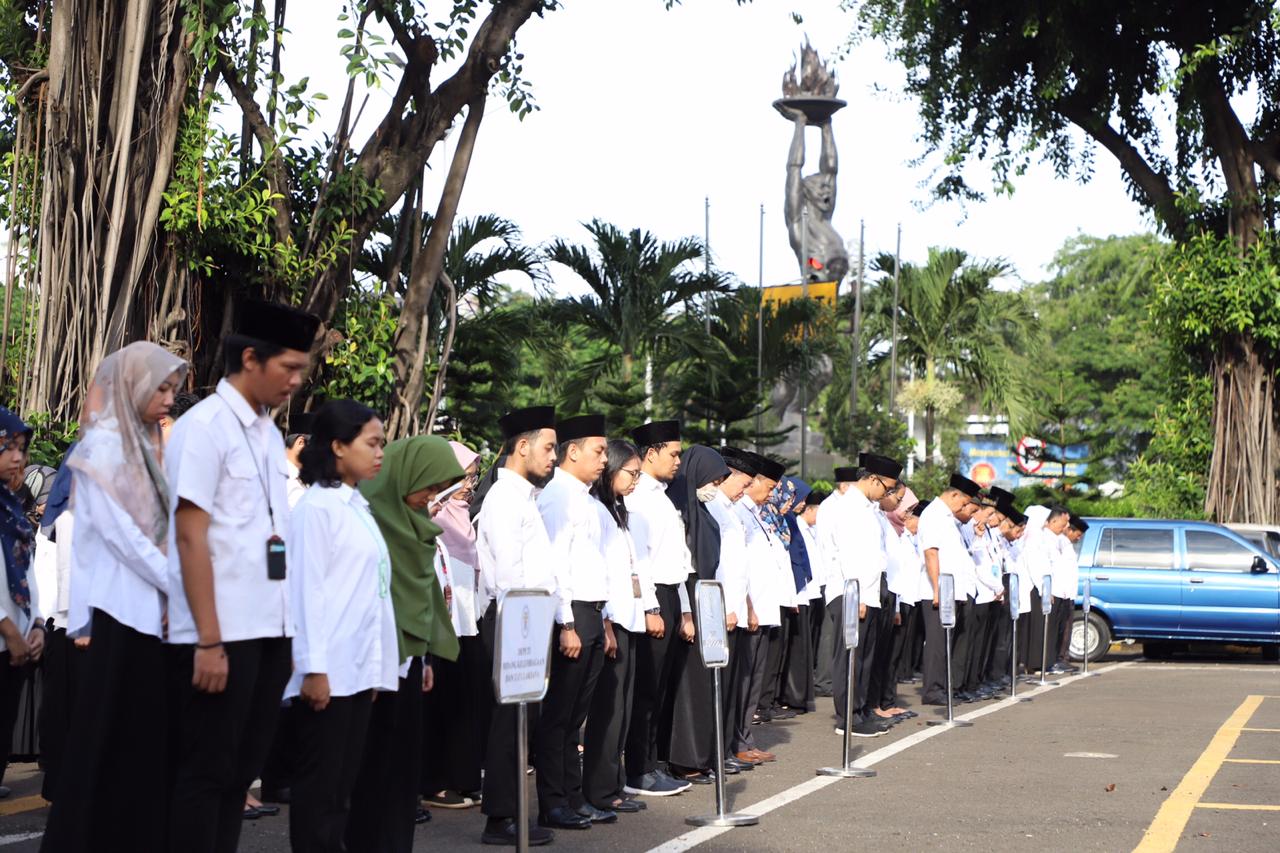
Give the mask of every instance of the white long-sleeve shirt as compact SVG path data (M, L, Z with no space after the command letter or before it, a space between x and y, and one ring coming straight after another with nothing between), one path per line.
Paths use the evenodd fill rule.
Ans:
M477 608L476 575L474 568L456 559L439 538L437 538L434 565L441 590L447 589L451 591L450 615L455 634L459 637L477 636L479 615Z
M899 595L900 602L914 605L924 600L932 601L932 586L929 581L918 538L905 529L898 541L899 578L903 590Z
M828 563L822 550L822 545L817 534L816 527L807 523L803 517L798 517L797 525L808 556L811 573L811 579L799 595L804 604L823 597L822 587Z
M609 592L603 616L631 633L643 633L645 629L645 610L660 607L647 560L635 544L631 531L617 526L605 508L601 506L602 522L605 526L605 557ZM638 586L639 598L635 593Z
M553 553L545 524L537 506L534 485L514 472L505 468L498 471L496 480L488 492L476 521L478 559L482 594L486 600L495 601L501 593L514 588L535 588L556 595L556 579L552 569Z
M736 614L739 623L745 625L747 621L748 571L746 532L733 505L722 491L717 490L716 497L705 505L720 528L720 557L716 572L715 579L721 582L725 600L725 615Z
M1078 560L1074 545L1065 534L1058 534L1049 546L1051 553L1052 594L1055 598L1074 599L1077 593L1079 583Z
M838 557L833 563L836 574L827 584L826 601L830 603L844 594L844 583L851 578L859 581L859 602L869 608L879 608L881 578L887 567L887 556L879 520L875 517L879 508L855 487L848 490L839 504L840 510L832 534L832 541ZM819 513L828 504L825 500L819 508Z
M791 606L794 593L787 595L788 587L793 587L789 556L781 541L764 524L759 514L759 509L750 498L745 496L733 505L746 533L748 572L748 591L759 625L766 627L781 626L781 606Z
M305 675L324 673L328 678L331 696L350 696L369 689L397 690L399 681L398 638L390 590L391 564L388 548L361 492L346 485L333 488L317 484L308 488L291 513L287 554L288 572L295 579L292 586L295 632L292 647L294 671L285 691L286 698L298 695Z
M687 578L695 572L687 543L685 527L681 515L667 495L667 485L646 473L642 473L632 494L625 499L629 515L629 529L639 554L644 555L651 578L654 584L677 585L682 613L692 613L686 586Z
M31 630L36 621L43 618L39 593L39 587L34 578L30 564L28 570L28 613L24 613L13 600L7 588L0 589L0 620L7 618L14 622L21 634L25 637ZM7 556L0 556L0 559L7 559Z
M815 532L822 556L821 564L811 561L811 568L825 590L826 602L831 602L833 588L841 585L841 589L836 595L842 594L843 575L838 566L838 544L836 540L836 532L841 523L841 507L846 495L836 490L819 505L815 525Z
M559 602L557 621L563 624L574 620L572 601L602 602L607 600L609 589L604 556L604 529L601 522L601 504L590 493L590 487L563 469L557 468L551 481L537 498L537 504L546 528L553 554L552 570L555 575Z

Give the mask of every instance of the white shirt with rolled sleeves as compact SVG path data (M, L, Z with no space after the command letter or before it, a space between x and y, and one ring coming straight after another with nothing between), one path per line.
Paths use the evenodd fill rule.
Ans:
M294 672L284 692L287 699L299 694L305 674L326 674L332 697L350 696L371 689L386 691L398 689L400 664L394 610L390 595L391 567L387 546L363 496L350 486L329 487L314 485L308 488L291 513L287 552L288 574L292 577L293 609L296 630L292 646Z
M633 633L646 632L645 611L659 607L654 584L650 574L648 560L639 552L630 529L619 528L602 504L600 508L605 532L605 560L608 582L608 596L603 615L617 626ZM639 598L635 593L637 584L640 592Z
M557 621L562 624L573 621L572 601L602 602L607 599L609 590L604 558L604 529L601 523L600 503L589 493L590 486L561 468L557 468L551 481L538 497L537 502L551 544L559 603Z
M808 524L802 517L797 519L797 525L806 550L810 567L811 579L799 595L805 604L823 597L822 589L827 563L815 526Z
M194 406L175 422L166 450L165 465L173 509L184 499L210 514L208 541L213 571L215 603L223 643L293 635L290 580L270 580L267 575L267 541L274 535L287 536L289 521L287 494L288 465L281 434L266 412L255 412L240 393L224 378L214 394ZM199 640L183 584L180 557L175 538L176 523L171 525L168 552L169 608L169 643L194 644Z
M918 530L918 538L922 555L930 549L937 549L940 574L951 574L956 582L955 600L960 601L974 592L969 585L974 583L973 561L963 539L960 526L950 508L940 499L935 499L922 512ZM933 588L929 582L927 595L928 601L932 602Z
M1078 590L1079 581L1078 558L1073 544L1065 534L1058 534L1050 543L1052 571L1052 592L1054 597L1074 600Z
M635 491L625 499L629 514L629 529L639 554L644 555L653 584L677 585L682 613L692 613L686 585L689 576L695 573L686 539L686 533L682 517L667 495L667 485L646 473L641 473Z
M748 620L747 600L748 592L748 562L746 532L739 515L723 491L717 490L715 497L705 506L718 524L720 532L720 557L714 578L722 584L725 602L725 615L736 614L739 624L745 627Z
M759 625L763 627L776 627L781 625L781 606L791 606L794 594L788 595L787 586L793 587L789 557L782 543L764 524L759 514L759 507L749 498L745 496L733 505L745 532L747 552L747 569L748 591ZM783 560L785 560L785 586L783 574Z
M76 518L71 553L71 577L67 627L70 637L88 636L93 609L102 610L119 622L143 634L160 639L169 583L168 558L138 527L131 516L121 507L91 478L75 469L73 479Z
M826 599L828 604L843 596L845 582L850 579L858 579L860 604L879 609L881 577L887 567L887 555L879 520L875 516L880 510L855 487L851 487L838 504L839 516L833 520L832 542L838 556L833 563L835 575L827 580ZM819 507L820 514L827 504L825 500Z
M818 505L818 517L814 532L818 538L818 546L822 554L822 565L816 566L810 561L814 577L822 579L822 585L828 605L845 594L845 574L840 568L840 543L835 536L844 520L841 514L847 495L837 491L830 493L827 499Z
M480 586L484 600L492 602L509 589L541 589L556 595L556 578L552 570L553 554L546 527L538 508L534 485L514 471L504 468L498 471L496 480L487 493L476 520L477 540L477 555L480 571Z

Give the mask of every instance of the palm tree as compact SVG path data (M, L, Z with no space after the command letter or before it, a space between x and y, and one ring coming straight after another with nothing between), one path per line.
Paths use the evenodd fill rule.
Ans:
M617 370L624 386L633 383L637 359L644 359L648 380L656 352L667 349L704 355L715 348L698 324L674 322L675 310L705 294L729 291L727 277L718 272L697 270L693 264L705 256L701 242L691 237L664 243L649 232L635 229L625 233L614 225L595 219L584 225L594 241L592 247L573 244L557 238L545 250L545 260L561 264L581 278L591 290L587 295L560 298L550 306L551 317L564 324L579 324L592 338L606 343L611 351L585 365L582 380L588 384Z
M937 454L936 418L959 403L970 390L986 408L1004 410L1013 420L1025 413L1025 397L1016 364L1038 345L1039 324L1021 293L995 290L993 280L1010 272L1011 267L1003 261L975 262L962 250L931 248L926 265L902 264L897 309L898 359L910 366L917 381L904 390L899 402L924 414L926 457L931 460ZM892 338L894 313L892 272L894 260L891 255L880 255L871 266L883 275L866 299L868 351L886 350Z

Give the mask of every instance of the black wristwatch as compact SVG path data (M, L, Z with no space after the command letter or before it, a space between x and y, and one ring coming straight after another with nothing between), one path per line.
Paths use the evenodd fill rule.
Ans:
M576 622L572 621L562 623L562 629L571 631L575 631L575 623Z
M646 615L661 615L661 611L660 608L653 608L645 611Z

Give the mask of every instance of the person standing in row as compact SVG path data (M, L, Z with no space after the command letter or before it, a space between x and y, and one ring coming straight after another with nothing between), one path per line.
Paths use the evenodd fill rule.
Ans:
M584 415L560 420L556 426L559 466L537 501L552 549L551 563L556 579L558 605L549 685L532 742L539 804L539 823L545 827L576 830L589 829L592 823L615 822L618 814L590 807L583 796L579 733L586 718L605 657L604 609L609 593L604 551L604 530L600 503L589 491L607 465L607 438L603 415Z
M634 698L625 751L626 793L643 796L671 796L687 790L692 783L677 780L660 764L669 757L672 722L669 712L676 684L675 663L694 638L694 624L686 581L695 573L682 517L668 494L668 487L681 469L682 455L679 423L673 420L647 423L630 432L641 455L641 472L634 491L627 497L628 525L639 559L645 561L654 585L657 607L645 612L646 633L635 636L635 679Z
M876 514L885 547L886 566L880 582L879 623L877 627L877 641L872 660L872 673L868 690L868 700L873 714L881 721L898 723L916 715L897 705L897 681L893 671L893 657L895 634L902 621L898 600L904 589L903 570L909 574L911 568L901 565L900 535L890 520L891 515L897 512L909 491L901 481L897 481L878 502Z
M992 621L991 617L992 607L1003 595L1000 573L1000 561L996 546L990 535L990 528L1000 521L993 502L980 498L982 505L962 529L973 563L974 587L977 591L970 609L966 631L969 638L967 659L959 662L961 673L956 697L963 701L974 701L992 698L994 691L982 685Z
M592 807L603 812L634 813L647 808L644 803L626 796L622 759L634 706L635 650L638 639L647 635L647 620L659 606L646 557L639 552L633 539L626 498L633 492L642 472L638 450L630 442L614 439L608 442L606 467L591 489L604 514L604 554L609 593L604 613L606 635L611 635L612 654L607 652L586 719L582 765L584 798Z
M674 647L673 677L677 683L671 698L671 730L669 750L669 769L676 780L683 783L710 784L714 781L710 773L715 757L714 720L711 673L691 644ZM693 600L697 580L728 580L719 574L724 534L714 508L721 497L721 485L731 473L723 457L709 447L695 445L684 452L680 471L669 488L670 500L681 514L695 574L687 580L689 600ZM727 583L724 590L727 634L731 657L738 617L735 608L745 606L745 595ZM728 679L729 669L722 673L722 687ZM741 545L740 533L736 543Z
M925 630L922 702L929 705L947 705L946 636L940 619L940 576L950 574L956 582L956 600L958 604L962 594L959 579L971 575L973 563L960 530L961 525L967 522L978 508L972 499L980 492L976 483L958 474L952 476L947 489L928 504L921 514L918 535L931 590L931 599L920 602ZM953 653L952 686L961 671ZM961 628L962 609L957 605L957 629Z
M780 697L790 638L795 631L798 617L798 592L796 588L795 568L792 557L792 532L787 519L795 503L796 486L792 478L781 475L776 485L758 509L758 514L772 540L782 545L780 565L786 570L778 576L778 593L780 606L779 627L770 630L766 641L768 646L764 677L758 704L754 708L755 715L753 724L762 724L774 721L794 718L798 713L785 706Z
M163 443L159 426L186 374L187 363L153 343L136 342L108 356L100 365L89 388L81 428L81 439L67 463L72 472L76 519L72 556L69 612L84 615L67 626L70 637L91 635L93 640L79 685L58 786L41 847L50 851L120 850L159 851L164 847L164 819L139 823L131 818L135 796L167 775L163 626L168 585L169 488L163 470Z
M477 540L476 545L482 595L489 601L481 622L481 635L487 655L488 671L492 671L495 652L497 599L508 590L534 588L556 595L556 576L552 573L554 556L546 528L538 508L536 491L549 483L555 469L557 443L555 411L552 407L539 406L510 412L498 420L504 438L503 465L496 470L476 519ZM518 787L527 783L517 775L517 706L500 704L493 707L486 749L482 810L487 819L481 839L484 844L515 846L517 842ZM550 844L555 834L539 825L527 828L530 845ZM529 726L535 731L538 724L538 705L528 708Z
M802 714L816 710L814 695L812 632L810 624L811 600L821 594L819 580L815 577L811 561L811 550L802 530L804 516L816 513L816 506L811 513L808 502L812 491L810 486L802 480L788 477L793 490L793 505L783 516L783 522L787 527L790 539L788 549L795 595L796 609L786 620L784 642L785 647L775 705Z
M426 806L456 810L479 804L486 731L493 698L490 674L485 668L485 655L477 624L485 605L479 599L475 532L470 520L469 505L478 476L479 454L457 441L449 442L466 478L461 489L432 503L433 519L443 531L437 541L437 579L446 591L446 602L459 644L458 660L433 659L434 690L424 696L422 782L421 790Z
M895 626L889 676L898 684L913 681L915 649L920 643L923 626L921 620L921 603L931 604L932 589L925 568L918 537L920 517L929 502L915 502L903 516L904 530L897 543L898 550L897 597L898 622Z
M1070 514L1064 507L1055 505L1048 508L1030 507L1027 512L1029 517L1028 540L1025 556L1034 584L1034 590L1028 635L1027 666L1030 671L1039 672L1043 665L1046 670L1056 665L1057 637L1055 630L1057 624L1050 604L1050 612L1047 616L1042 611L1044 597L1056 594L1054 574L1056 562L1060 557L1059 539L1069 526ZM1050 578L1049 589L1045 590L1044 577ZM1045 650L1046 635L1048 646Z
M344 850L352 792L362 763L376 691L396 691L400 661L395 616L391 595L391 560L388 547L358 486L378 475L383 463L385 438L382 424L371 409L347 399L325 403L315 414L313 437L300 454L300 480L307 488L294 507L290 521L288 565L293 578L293 611L297 631L293 644L293 673L284 695L293 702L297 765L292 781L289 820L290 839L293 853L340 853Z
M835 680L846 678L844 674L832 671L832 665L842 634L842 626L832 605L836 597L843 596L844 571L841 565L840 544L837 540L846 510L845 503L859 471L856 467L843 466L833 469L836 488L822 503L816 514L815 530L823 557L823 568L821 574L823 593L823 618L819 633L815 658L815 696L832 697Z
M1078 668L1070 662L1070 641L1074 618L1074 601L1079 589L1079 571L1076 547L1088 527L1088 523L1074 513L1069 513L1068 526L1058 540L1058 551L1054 564L1054 601L1057 643L1056 648L1056 663L1051 671L1062 673L1078 672ZM1050 652L1054 657L1055 647L1051 647Z
M811 579L807 587L809 632L808 641L810 661L809 690L812 701L810 711L816 710L816 698L821 695L817 684L817 671L821 665L819 661L821 638L825 616L825 578L830 565L818 536L818 519L822 504L832 495L827 490L814 489L808 495L805 501L803 512L795 513L795 521L806 550Z
M293 624L284 535L288 532L287 470L283 440L270 415L295 392L308 368L319 319L279 304L249 303L242 308L232 334L223 343L226 374L213 393L175 423L164 459L173 515L168 552L168 674L176 731L169 846L180 853L232 853L238 845L246 792L262 766L273 735L281 697L290 673Z
M374 702L364 754L353 796L345 843L350 850L383 853L407 853L411 850L420 798L422 748L423 694L434 687L430 658L458 659L459 646L434 568L436 541L442 531L426 511L436 496L463 478L463 471L447 441L441 437L420 435L394 441L386 447L380 473L360 487L388 549L390 562L390 593L397 634L396 662L399 678L395 689Z

